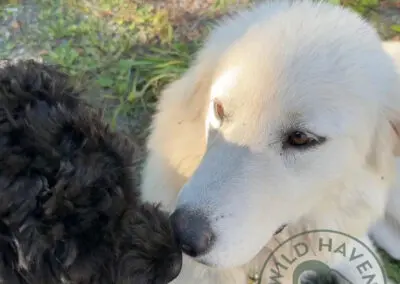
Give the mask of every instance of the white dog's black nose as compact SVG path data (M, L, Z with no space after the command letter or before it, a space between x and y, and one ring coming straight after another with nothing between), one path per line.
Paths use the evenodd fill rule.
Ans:
M214 235L211 229L210 224L206 217L202 215L195 211L190 210L185 208L177 208L170 217L173 229L182 250L186 254L193 257L196 257L206 253L211 247L213 243L214 239Z

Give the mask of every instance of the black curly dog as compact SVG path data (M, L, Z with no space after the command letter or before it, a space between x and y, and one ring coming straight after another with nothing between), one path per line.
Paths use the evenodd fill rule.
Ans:
M128 139L121 134L113 133L102 120L100 113L85 104L68 81L68 76L52 67L30 61L23 61L13 65L7 64L0 69L0 263L0 283L14 284L51 284L55 283L72 284L152 284L167 283L177 276L181 268L182 256L173 236L167 215L155 205L142 203L132 175L132 164L134 149Z

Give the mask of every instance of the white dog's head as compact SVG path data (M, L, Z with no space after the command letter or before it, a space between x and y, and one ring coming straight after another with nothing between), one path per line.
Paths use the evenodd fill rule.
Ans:
M207 150L198 168L180 192L176 210L172 217L175 223L186 223L180 235L185 251L204 263L218 267L242 265L256 255L282 224L294 222L322 204L329 206L327 199L360 194L360 182L377 185L377 190L381 190L380 181L391 178L393 134L391 126L392 115L399 109L399 100L394 94L398 79L392 59L384 52L379 38L373 29L353 13L327 4L304 2L293 4L279 2L260 6L255 10L240 14L217 28L206 43L190 72L197 73L196 96L206 96L207 106L205 124L207 139Z

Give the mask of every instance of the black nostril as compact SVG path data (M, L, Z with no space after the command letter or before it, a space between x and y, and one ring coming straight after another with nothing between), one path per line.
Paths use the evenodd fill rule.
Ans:
M191 256L194 256L196 253L192 247L190 245L180 242L180 244L182 251Z
M181 248L184 253L190 256L195 257L199 256L207 252L211 247L213 243L214 239L214 235L211 229L210 223L205 216L198 212L194 211L184 208L179 208L170 216L173 229L176 236L179 244Z

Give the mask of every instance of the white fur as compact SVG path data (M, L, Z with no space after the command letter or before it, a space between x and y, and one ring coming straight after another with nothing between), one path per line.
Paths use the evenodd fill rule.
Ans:
M149 153L143 173L143 193L145 200L160 201L170 210L183 204L206 214L217 237L214 246L207 254L195 260L186 257L182 273L174 283L244 283L248 269L258 269L276 243L271 238L275 230L283 223L292 224L278 237L283 238L307 228L338 230L356 237L365 237L369 225L383 215L388 190L393 182L395 170L394 154L395 138L391 123L395 123L400 110L399 79L392 60L384 50L378 36L371 26L350 11L323 3L279 1L265 3L252 10L244 11L220 24L211 34L189 69L181 78L168 86L162 93L148 142ZM282 143L286 133L292 129L303 129L326 138L326 142L314 148L302 151L283 148ZM211 101L217 97L223 104L228 117L221 125L213 114Z
M370 229L370 235L374 241L390 255L395 259L400 260L400 188L400 175L397 175L396 182L392 188L387 199L387 204L385 214L385 216L376 222ZM398 68L398 73L400 77L400 42L385 42L383 45L385 49L394 59ZM400 173L400 162L397 162L397 172ZM397 144L396 154L399 154L400 147ZM395 125L399 131L399 125ZM400 87L398 90L400 96Z

